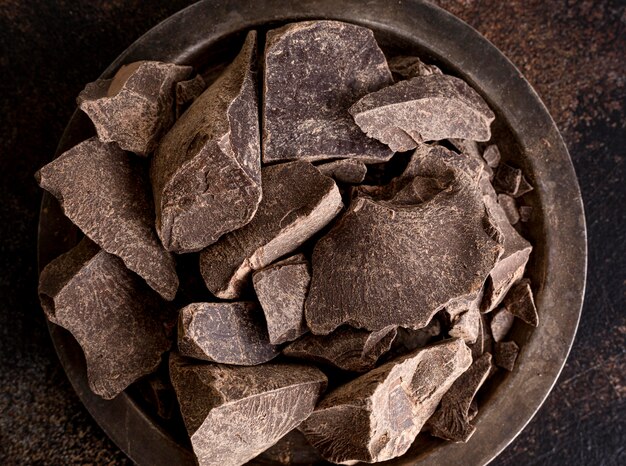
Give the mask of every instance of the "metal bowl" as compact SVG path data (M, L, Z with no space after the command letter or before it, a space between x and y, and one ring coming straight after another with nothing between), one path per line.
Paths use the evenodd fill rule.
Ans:
M465 444L447 443L421 436L408 453L388 464L411 465L486 464L501 452L524 428L549 394L565 362L576 332L584 293L586 269L586 233L581 196L570 157L555 124L537 95L520 73L493 45L468 25L441 9L421 0L403 0L396 2L385 0L303 0L296 2L285 0L205 0L186 8L155 27L129 47L103 74L103 78L110 77L122 64L142 59L149 59L188 64L204 70L217 69L235 56L241 45L246 31L253 28L264 30L292 21L311 19L336 19L363 25L374 30L381 47L387 51L418 54L468 82L485 98L497 115L492 138L499 144L504 158L522 168L536 189L523 200L534 208L534 216L521 233L535 245L528 270L533 283L541 325L534 331L520 322L516 324L511 337L522 346L517 365L512 373L493 378L480 400L481 409L476 421L476 434ZM50 323L50 333L63 366L81 400L106 433L132 460L141 465L194 464L194 457L179 427L166 426L149 414L130 389L109 402L95 395L88 389L83 353L68 332ZM56 201L47 194L43 197L39 228L39 262L41 267L76 244L79 233L63 215ZM93 129L84 115L76 111L69 123L57 151L57 155L93 134Z

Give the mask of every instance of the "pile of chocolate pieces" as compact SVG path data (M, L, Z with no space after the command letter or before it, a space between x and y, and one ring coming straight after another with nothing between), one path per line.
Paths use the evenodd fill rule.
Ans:
M257 58L257 32L249 32L238 56L209 84L190 67L146 60L123 66L112 79L90 83L78 97L79 106L93 122L97 134L67 151L36 173L39 184L58 199L67 217L85 234L78 246L49 263L41 273L39 292L48 320L69 330L84 351L90 388L107 400L133 385L157 400L174 391L178 406L158 411L165 418L179 407L199 465L240 465L263 453L288 464L305 444L327 461L342 464L385 461L404 454L420 432L463 443L473 434L479 387L499 368L511 371L520 348L507 335L516 319L535 327L538 322L531 286L524 274L532 246L517 232L533 213L519 198L533 189L520 170L501 161L498 147L489 143L494 112L469 84L411 56L385 58L370 29L335 21L313 21L290 24L267 33L263 55Z

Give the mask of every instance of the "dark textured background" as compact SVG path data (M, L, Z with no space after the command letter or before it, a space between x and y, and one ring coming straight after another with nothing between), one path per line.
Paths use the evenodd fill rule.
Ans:
M551 396L524 432L493 464L500 465L626 465L626 357L626 110L626 7L624 1L442 0L436 2L472 25L500 48L521 70L542 97L561 130L573 158L584 197L589 233L589 269L587 295L580 328L571 356ZM0 0L0 391L0 464L127 464L124 455L109 441L79 402L56 359L36 297L36 243L39 191L31 175L50 158L74 107L74 99L85 83L94 79L126 47L156 23L192 2L180 0L82 0L78 1Z

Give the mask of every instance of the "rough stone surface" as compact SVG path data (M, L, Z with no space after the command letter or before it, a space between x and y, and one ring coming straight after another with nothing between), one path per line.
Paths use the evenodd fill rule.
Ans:
M100 140L106 143L116 142L122 149L144 156L151 154L162 136L175 121L175 87L177 82L185 79L192 73L192 67L154 61L139 61L121 67L112 80L99 80L87 85L77 98L80 109L87 114L94 124Z
M491 335L494 341L497 342L504 340L513 326L515 320L515 316L509 312L506 307L502 307L494 312L491 319L490 324Z
M469 369L456 380L441 400L441 405L428 421L431 435L456 442L466 442L472 436L476 429L470 422L477 412L470 413L472 402L476 394L489 375L492 368L492 357L490 353L486 353L472 363Z
M198 251L215 242L219 237L248 223L255 213L261 198L260 148L256 80L256 31L250 31L240 53L213 84L199 96L163 138L152 159L151 176L155 202L157 231L166 249L180 253Z
M322 372L312 366L289 364L268 364L251 367L230 366L208 363L195 363L172 353L170 360L170 373L193 449L200 466L237 466L245 463L276 443L310 415L328 380Z
M242 228L226 235L203 251L200 256L200 266L202 275L209 290L218 297L225 299L236 299L248 283L251 272L264 268L279 258L293 251L332 220L343 206L340 193L334 181L323 175L308 162L296 161L287 163L264 167L262 171L263 187L263 199L257 212L252 221Z
M201 75L196 75L194 78L178 82L175 89L176 103L176 118L179 118L186 108L199 96L203 93L206 88L206 83Z
M325 396L308 419L300 426L300 430L328 461L341 464L353 464L359 461L370 462L385 461L399 456L406 452L425 423L435 411L442 397L454 382L472 364L470 351L461 340L453 339L422 349L385 364L336 389Z
M365 96L350 108L350 112L361 129L369 136L386 144L394 151L405 151L413 149L421 142L454 138L467 139L477 141L487 141L491 138L490 124L496 117L479 94L463 81L457 78L446 75L433 74L401 81L389 87Z
M397 327L388 327L376 332L369 332L345 326L338 329L328 335L323 336L308 334L293 342L283 349L283 354L290 357L317 362L334 366L347 371L360 372L365 372L373 368L381 356L389 350L397 334Z
M213 362L236 365L254 365L266 362L276 357L279 353L269 340L267 330L263 324L262 312L254 302L236 302L234 303L194 303L185 307L180 311L178 329L178 348L181 354L186 356Z
M154 212L147 178L142 161L127 154L113 144L106 144L93 137L75 146L41 169L36 175L39 185L58 199L66 216L90 238L106 251L121 258L126 266L146 280L151 287L167 300L173 300L179 284L173 256L163 248L154 230Z
M515 199L513 197L506 194L498 194L498 203L502 208L510 224L514 225L520 221L520 216Z
M528 324L536 327L538 324L538 316L537 309L535 305L532 291L529 279L523 279L513 287L505 297L503 302L508 311Z
M162 354L170 348L171 344L168 334L173 323L171 316L158 297L141 279L127 269L119 258L102 250L89 240L85 238L78 246L54 260L44 268L40 276L39 293L42 306L49 320L71 332L82 348L85 356L89 386L93 392L106 399L112 399L139 378L154 371L161 361Z
M353 120L347 110L352 104L365 95L391 84L392 78L384 56L377 44L372 31L366 28L336 21L311 21L290 24L268 33L264 60L263 159L265 163L296 159L315 160L338 158L352 158L368 162L384 161L392 157L392 152L385 146L363 134Z
M397 56L388 60L388 66L396 82L420 76L426 76L434 74L442 74L441 70L436 65L429 65L425 63L417 57L413 56Z
M507 370L508 371L512 371L513 369L519 353L519 346L513 341L507 341L495 343L494 357L495 363L497 366Z
M339 182L350 184L360 184L364 179L367 172L367 166L362 161L353 159L341 159L335 161L324 163L317 166L321 173L334 179Z
M304 304L310 283L310 266L304 255L297 255L253 273L252 281L255 291L265 315L270 342L275 345L294 340L308 331L304 317Z
M482 292L483 283L501 252L501 247L484 228L492 223L485 210L481 194L463 159L442 147L427 147L414 155L414 165L419 167L420 175L409 179L403 187L398 186L391 200L377 200L358 190L348 210L316 245L312 257L312 281L305 307L306 321L314 334L327 334L343 323L373 331L392 325L417 329L426 326L436 312L450 304L461 300L471 302Z

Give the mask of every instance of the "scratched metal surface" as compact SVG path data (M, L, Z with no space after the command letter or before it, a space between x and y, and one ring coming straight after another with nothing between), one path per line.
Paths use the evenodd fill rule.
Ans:
M586 301L578 337L562 376L543 408L517 440L492 465L599 465L626 464L625 402L626 346L626 152L625 110L626 100L626 9L623 1L441 0L435 2L468 22L486 36L518 66L543 99L562 132L576 167L585 203L589 233L589 274ZM127 1L99 0L64 2L4 0L0 4L0 200L0 414L0 463L5 464L128 464L126 459L90 418L71 389L53 351L36 297L36 223L40 196L31 174L50 157L74 106L74 98L87 80L94 79L124 48L152 26L191 2L179 0Z

